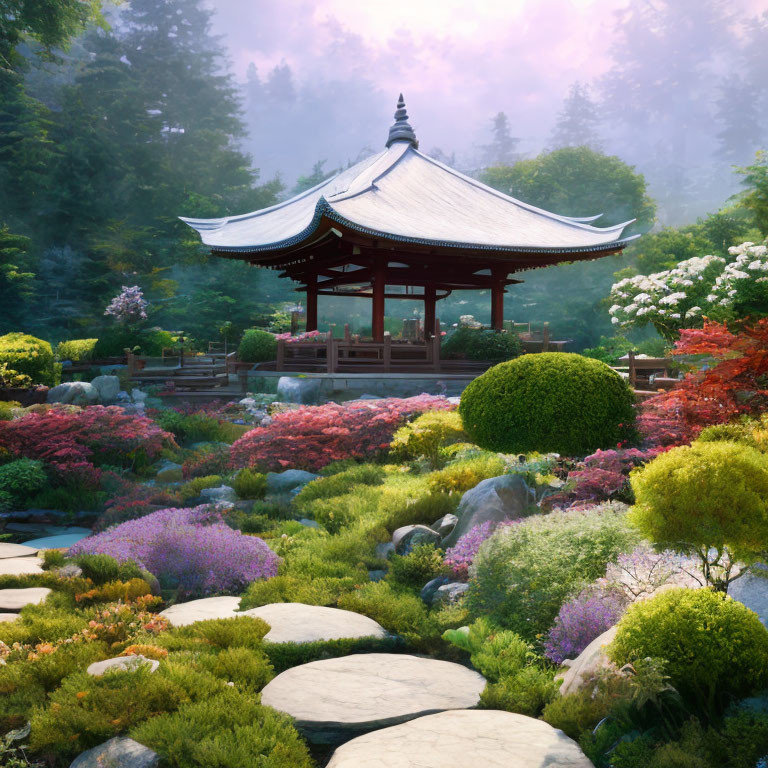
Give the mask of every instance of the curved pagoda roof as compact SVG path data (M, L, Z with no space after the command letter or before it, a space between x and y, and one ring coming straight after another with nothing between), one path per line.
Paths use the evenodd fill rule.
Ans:
M200 233L203 243L219 254L276 266L286 261L275 256L318 247L323 241L347 236L397 250L427 250L444 253L446 249L461 249L466 252L493 252L494 258L520 262L514 254L540 255L525 266L538 266L573 259L594 258L619 251L636 236L622 238L622 232L632 221L603 228L590 225L598 216L575 218L548 212L502 193L420 152L401 97L385 149L287 201L246 214L216 219L181 219Z

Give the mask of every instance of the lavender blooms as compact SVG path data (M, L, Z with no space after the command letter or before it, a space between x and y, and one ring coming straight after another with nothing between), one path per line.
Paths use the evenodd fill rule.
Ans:
M123 286L121 293L114 297L106 309L104 315L113 316L118 323L127 324L134 323L147 318L146 310L148 303L143 297L143 293L139 286L133 286L131 287Z
M458 578L467 579L469 569L482 543L489 538L498 527L512 525L521 521L517 520L500 522L490 521L475 526L457 540L456 545L447 549L445 555L444 562Z
M107 554L120 561L132 560L155 575L164 587L177 588L180 594L186 596L212 595L218 593L237 593L253 580L270 578L276 575L279 559L261 539L233 530L224 523L220 512L208 505L192 508L161 510L139 519L128 521L97 535L88 537L75 544L69 551L73 554Z

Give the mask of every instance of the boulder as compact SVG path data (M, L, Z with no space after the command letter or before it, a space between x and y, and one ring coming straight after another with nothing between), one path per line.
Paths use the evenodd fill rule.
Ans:
M118 377L114 375L101 375L96 377L91 381L91 385L97 390L99 401L103 404L111 404L115 402L120 391L120 382Z
M199 599L187 602L174 604L159 614L166 618L172 626L186 626L195 622L210 619L232 618L240 614L236 613L240 603L240 597L226 596Z
M294 603L273 603L245 611L241 614L262 619L270 626L270 630L264 638L265 641L275 643L301 643L370 637L385 638L389 635L377 622L365 616L349 611L335 608Z
M452 547L460 537L476 526L489 521L497 523L526 516L535 500L533 492L520 475L509 474L484 480L463 495L457 511L458 523L442 544Z
M394 552L394 544L390 541L391 542L378 543L375 548L375 553L377 558L384 559L388 559L390 555Z
M288 669L272 680L262 691L262 703L294 717L298 729L313 743L324 744L340 743L360 734L420 717L438 711L477 707L486 680L476 672L456 663L408 655L369 653L317 661Z
M46 396L48 403L57 403L79 405L81 406L95 404L99 402L99 395L98 391L91 383L85 382L66 382L49 389Z
M320 379L289 377L280 377L278 381L277 390L277 399L281 402L292 403L306 405L317 404L321 398L322 381Z
M567 695L576 692L596 678L599 671L613 667L605 652L605 648L612 643L616 635L618 627L614 626L600 635L583 650L575 660L568 662L566 671L560 674L563 681L560 688L560 694Z
M114 737L108 741L81 754L71 763L70 768L156 768L160 763L160 756L145 746L127 737Z
M166 459L156 463L154 467L156 471L156 481L163 483L183 482L182 466L179 464Z
M111 670L128 671L134 671L143 666L148 666L151 672L155 672L159 666L159 661L147 658L142 655L132 655L117 657L93 663L87 667L87 673L92 676L99 677Z
M576 743L559 730L540 720L522 715L496 710L455 710L433 714L358 737L337 748L326 768L375 768L466 768L471 765L486 768L592 768L592 764Z
M56 575L62 578L76 578L82 576L82 569L74 563L69 563L55 570Z
M43 560L38 557L24 557L20 558L8 558L0 559L0 576L11 575L15 576L28 575L34 575L44 573L42 568Z
M452 582L438 587L431 603L435 605L442 603L452 604L458 601L469 589L469 584L464 582Z
M441 546L442 539L441 535L429 527L422 525L409 525L398 528L393 532L392 541L395 553L401 555L406 555L417 545L429 543L433 544L437 547Z
M289 469L279 473L275 473L271 472L267 473L267 494L286 494L298 488L302 487L320 476L300 469Z
M458 517L454 514L448 513L442 517L431 525L430 527L438 533L444 538L449 535L456 526L458 522Z
M768 570L755 565L752 571L741 576L729 585L728 594L736 600L742 603L755 612L762 623L768 627Z
M44 602L47 597L51 592L51 589L40 587L30 587L32 588L8 589L0 589L0 610L10 612L19 611L27 605L36 605Z
M430 581L421 589L420 594L421 599L428 605L431 605L434 598L439 588L451 582L450 578L446 576L439 576Z
M238 500L238 496L232 487L226 485L222 485L217 487L204 489L199 493L205 503L233 503Z
M37 548L19 544L0 542L0 559L15 558L33 556L37 554L38 550Z

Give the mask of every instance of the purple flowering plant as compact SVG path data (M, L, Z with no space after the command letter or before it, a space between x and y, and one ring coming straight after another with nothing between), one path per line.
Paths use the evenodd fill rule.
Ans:
M99 534L80 540L70 550L71 554L107 554L119 561L132 560L156 576L164 587L177 589L182 596L203 596L221 593L237 593L252 581L270 578L276 575L280 559L262 539L233 530L224 523L222 513L212 506L206 505L192 508L172 508L157 511L142 518L128 521Z
M120 294L113 298L103 314L114 317L116 321L122 324L131 324L147 318L147 310L148 303L143 297L143 292L139 286L123 286Z
M490 537L498 527L508 526L520 522L520 519L502 522L488 521L475 526L457 540L456 544L446 550L444 562L452 571L455 576L464 580L468 579L470 567L482 543Z

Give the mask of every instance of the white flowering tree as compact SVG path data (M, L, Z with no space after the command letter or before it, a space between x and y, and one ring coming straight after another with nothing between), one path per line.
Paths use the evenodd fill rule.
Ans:
M768 246L746 242L729 249L729 258L710 255L692 258L681 262L673 269L648 275L639 275L621 280L613 285L610 295L612 323L622 328L640 327L651 323L666 340L674 340L682 329L702 326L704 317L720 321L768 314Z
M120 294L113 298L104 313L107 316L111 316L118 322L125 325L137 323L147 318L146 310L149 303L143 298L143 293L139 286L123 286Z

